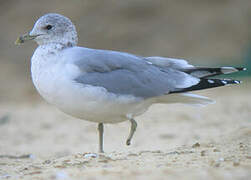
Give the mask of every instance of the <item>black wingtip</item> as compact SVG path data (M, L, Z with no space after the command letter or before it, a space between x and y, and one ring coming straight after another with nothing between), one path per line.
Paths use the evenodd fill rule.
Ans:
M234 67L239 71L246 71L247 69L248 68L242 67Z
M224 86L232 84L238 84L242 83L242 81L229 79L206 79L202 78L199 83L190 87L182 89L178 89L174 91L170 92L171 93L178 93L192 91L201 90L205 89L214 88L222 86Z
M217 68L199 67L188 68L182 71L184 71L184 72L191 75L195 77L202 78L206 78L218 75L225 74L229 74L241 71L245 71L248 69L244 67L237 67L225 66L223 67Z
M223 83L225 84L223 85L234 84L239 84L243 82L239 80L225 79L224 79L220 81Z

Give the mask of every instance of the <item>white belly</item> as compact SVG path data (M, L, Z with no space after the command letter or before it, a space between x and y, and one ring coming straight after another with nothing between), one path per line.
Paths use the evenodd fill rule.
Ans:
M139 98L135 98L134 96L116 95L112 93L107 92L104 88L80 84L74 81L74 72L76 73L78 71L74 65L55 64L38 69L37 64L32 64L32 76L33 82L40 95L50 103L56 106L60 109L66 113L78 118L90 121L96 122L111 123L115 123L127 120L129 116L136 116L141 114L151 105L151 101L145 101Z

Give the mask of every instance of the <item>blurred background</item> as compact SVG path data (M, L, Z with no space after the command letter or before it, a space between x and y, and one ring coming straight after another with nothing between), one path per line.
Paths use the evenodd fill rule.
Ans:
M46 13L53 12L62 14L70 18L76 26L79 36L79 45L92 48L116 50L129 52L144 56L163 56L186 59L195 64L212 66L227 65L246 66L251 68L251 0L181 0L177 1L173 0L100 0L45 0L41 1L27 0L7 0L9 1L0 0L0 19L1 23L0 34L0 102L26 102L40 99L32 85L30 74L30 58L37 45L33 41L20 46L14 46L15 39L20 35L31 30L34 23L39 17ZM244 76L249 74L247 72L239 74Z
M162 179L166 177L181 179L250 179L251 175L251 82L249 77L251 73L251 0L7 0L0 0L0 155L0 179L66 179L62 175L77 179L121 179L124 174L127 179ZM200 66L235 66L248 67L248 71L226 76L244 80L241 85L224 87L201 91L197 93L215 100L218 103L202 108L197 108L179 105L154 105L143 115L136 118L139 125L131 147L125 147L125 141L128 134L130 123L126 122L114 125L105 125L105 149L108 153L109 159L89 158L84 157L87 152L97 152L97 124L84 121L78 121L47 104L39 95L33 86L30 75L30 59L37 45L33 42L28 42L20 46L14 44L15 40L21 35L30 31L38 18L46 13L58 13L69 17L76 26L79 37L79 45L91 48L115 50L128 52L144 56L161 56L186 59L192 64Z

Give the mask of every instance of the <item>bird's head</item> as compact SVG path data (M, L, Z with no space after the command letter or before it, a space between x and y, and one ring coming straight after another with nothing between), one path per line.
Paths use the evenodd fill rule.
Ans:
M47 14L46 14L38 19L34 25L33 29L28 33L21 36L17 39L16 44L20 44L23 43L28 40L34 40L36 41L38 45L43 45L51 43L58 43L69 46L73 46L77 45L78 38L77 37L77 33L74 25L69 18L66 17L59 14L51 13Z

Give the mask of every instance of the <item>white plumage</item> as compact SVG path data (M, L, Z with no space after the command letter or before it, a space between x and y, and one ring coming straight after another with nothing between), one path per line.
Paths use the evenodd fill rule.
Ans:
M194 105L205 105L215 102L207 98L185 92L189 91L221 86L231 83L236 83L239 81L226 80L222 81L217 79L206 79L206 77L224 73L229 73L241 70L241 69L231 67L217 68L197 68L187 63L187 61L170 58L158 57L142 57L131 54L121 52L90 49L81 47L77 47L77 34L74 26L68 18L58 14L47 14L38 19L31 32L27 35L20 37L19 42L23 42L26 40L34 39L39 45L32 57L31 70L33 83L40 94L45 100L54 105L66 113L78 118L99 123L100 141L99 151L103 153L103 123L117 123L123 121L130 120L132 124L130 135L127 140L127 144L129 145L137 124L133 118L145 112L153 103L182 103Z

